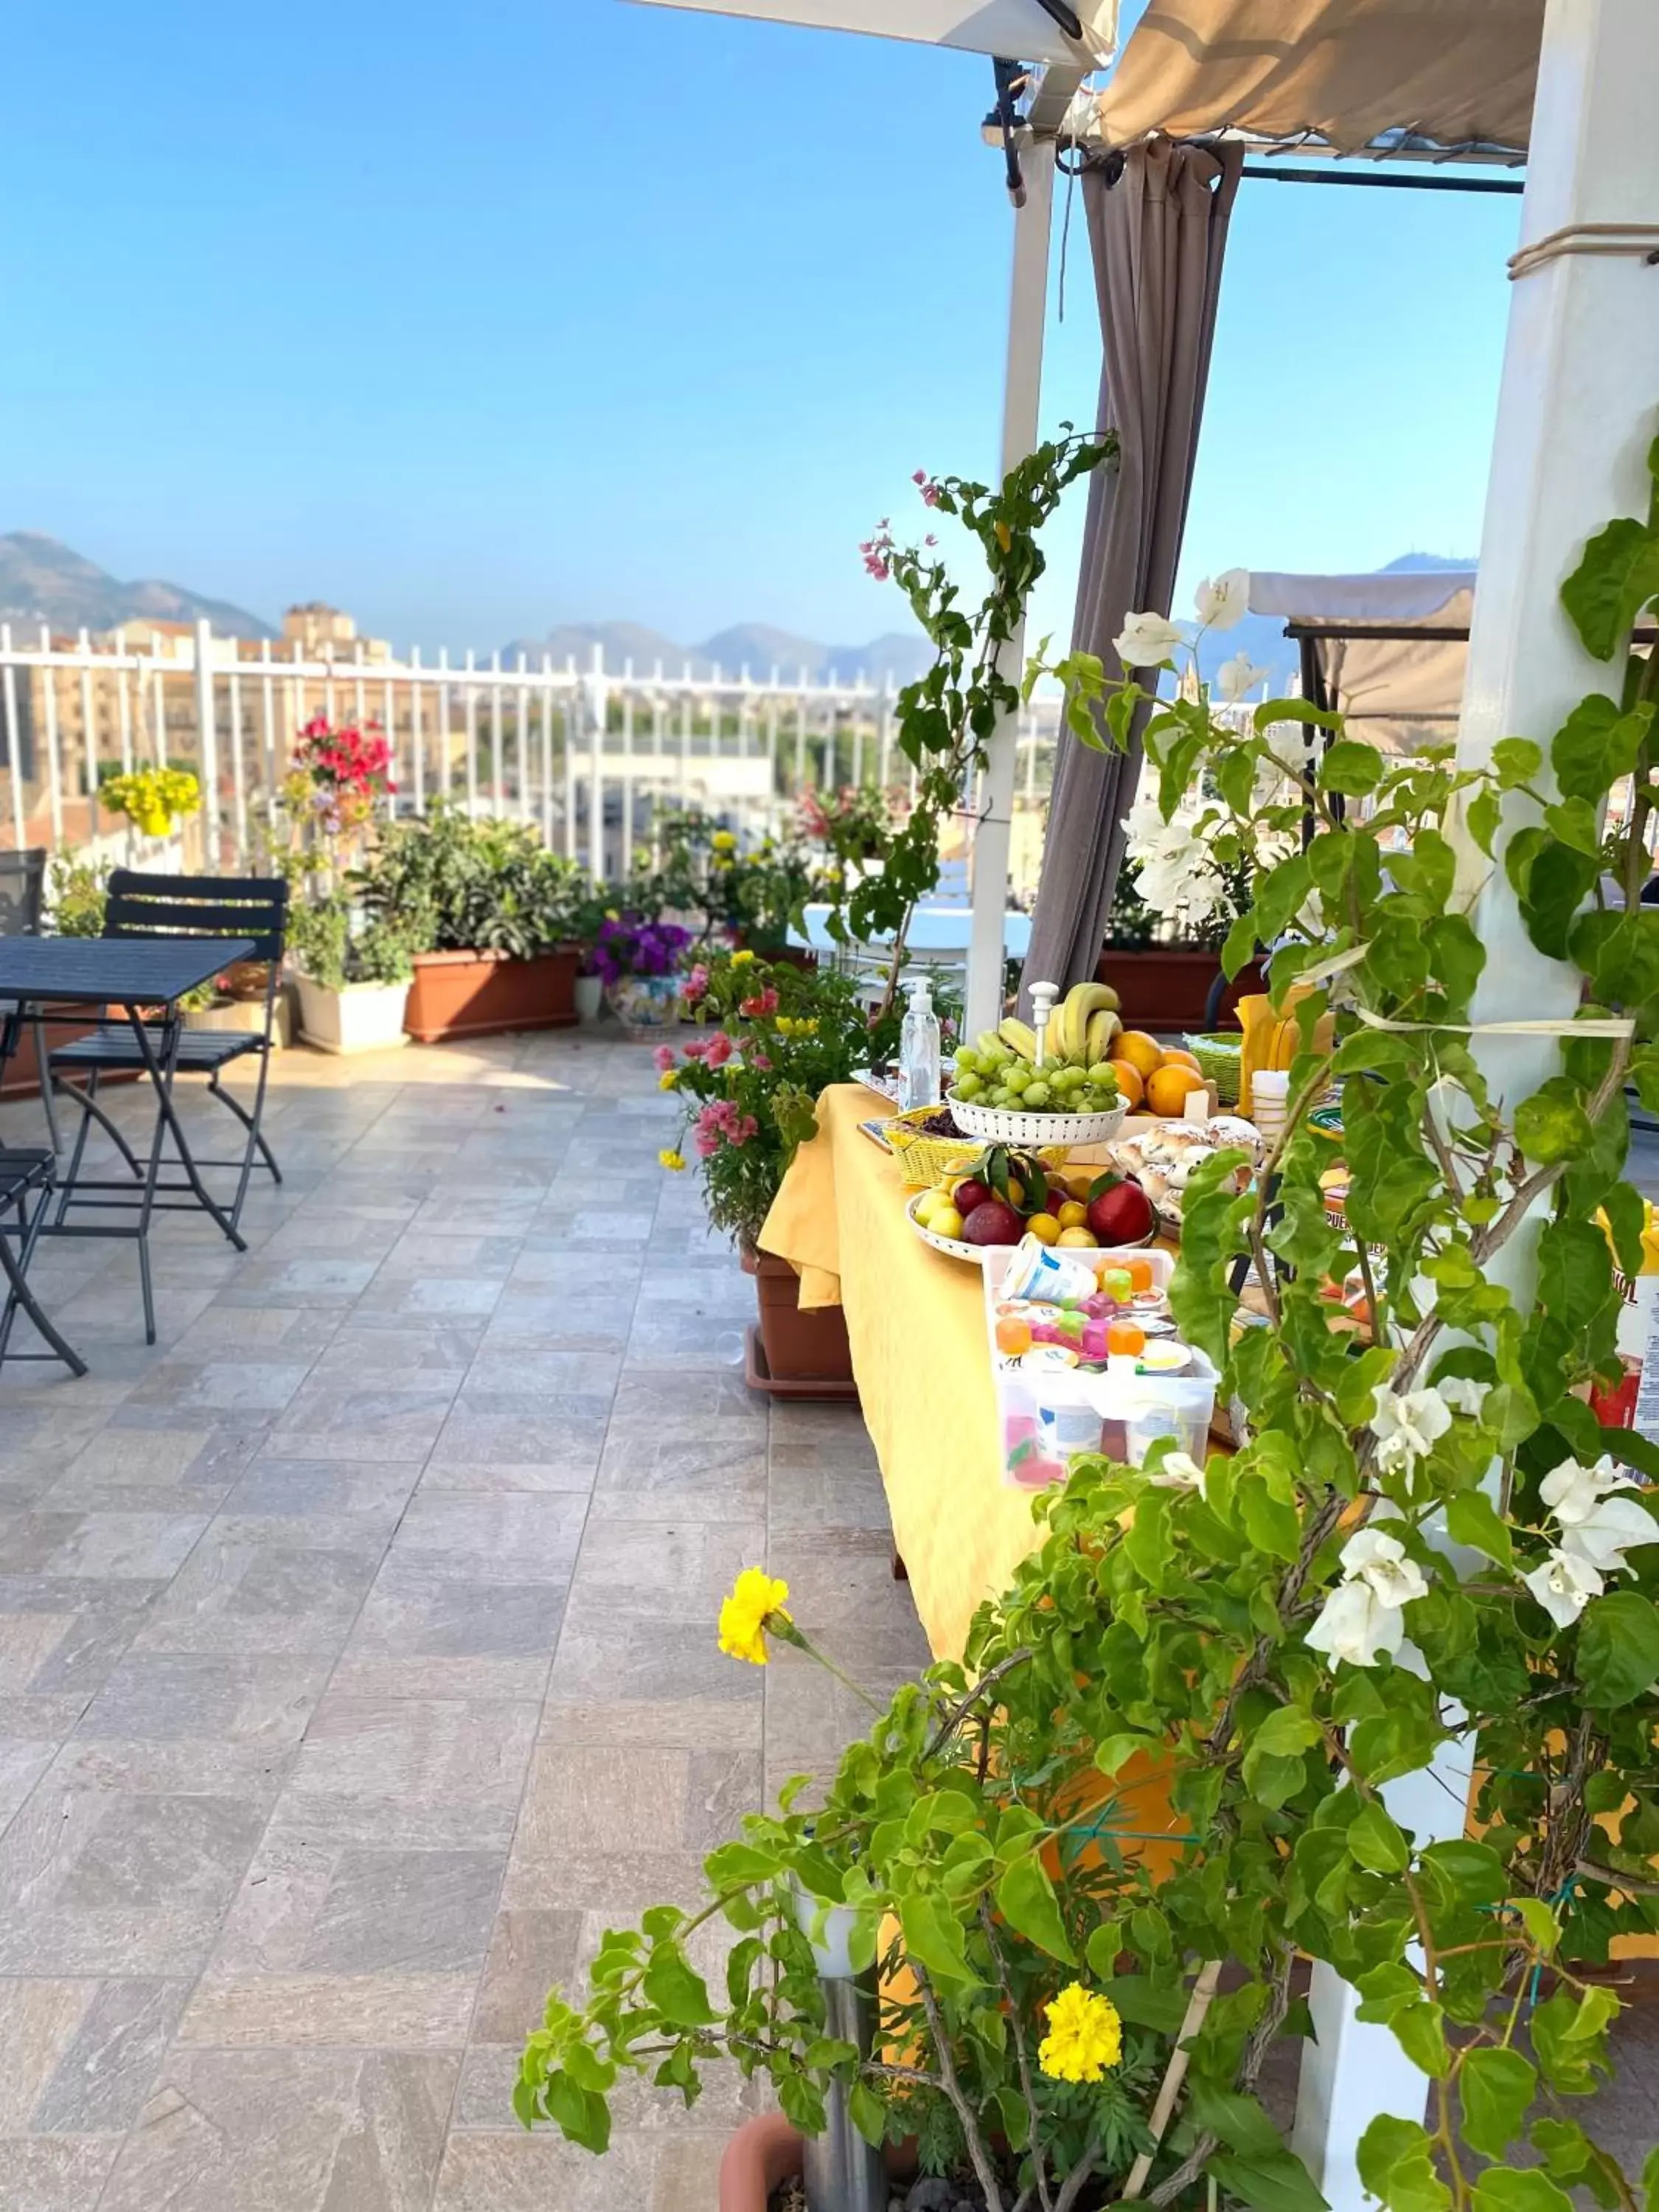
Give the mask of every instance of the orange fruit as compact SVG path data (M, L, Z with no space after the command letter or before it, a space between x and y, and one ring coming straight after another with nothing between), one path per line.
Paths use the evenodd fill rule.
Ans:
M1185 1066L1196 1073L1202 1073L1200 1064L1195 1055L1185 1048L1170 1048L1165 1049L1163 1058L1163 1066L1177 1065Z
M1149 1076L1159 1066L1164 1057L1164 1049L1156 1038L1144 1031L1127 1030L1121 1032L1114 1041L1114 1065L1125 1060L1143 1078Z
M1205 1088L1201 1075L1183 1066L1175 1065L1158 1068L1147 1079L1146 1093L1146 1105L1153 1114L1162 1116L1179 1117L1183 1114L1186 1097L1191 1091Z
M1143 1071L1128 1059L1115 1058L1109 1063L1116 1077L1121 1097L1130 1111L1135 1110L1142 1103L1145 1093Z

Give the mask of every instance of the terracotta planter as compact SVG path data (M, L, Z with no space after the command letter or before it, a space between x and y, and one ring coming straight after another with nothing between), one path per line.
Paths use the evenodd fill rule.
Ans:
M16 1055L0 1063L0 1098L39 1094L40 1080L32 1022L26 1018L21 1030ZM46 1033L48 1051L90 1034L93 1025L83 1023L68 1024L54 1021L48 1024Z
M1118 990L1121 1017L1126 1027L1145 1029L1163 1035L1205 1028L1208 992L1220 972L1219 952L1200 947L1172 945L1132 951L1103 950L1097 964L1096 978ZM1216 1019L1218 1024L1230 1021L1239 997L1263 990L1261 968L1253 962L1225 988Z
M520 961L501 952L455 951L416 954L404 1023L409 1035L422 1043L517 1030L568 1026L575 1024L574 988L580 953L574 947L549 951Z
M787 1261L766 1252L744 1253L744 1268L756 1277L760 1361L750 1358L750 1385L779 1396L857 1398L844 1315L840 1306L803 1310L799 1306L799 1279Z
M805 2138L779 2113L768 2113L745 2121L731 2138L722 2157L718 2179L719 2212L766 2212L770 2193L787 2179L802 2175Z

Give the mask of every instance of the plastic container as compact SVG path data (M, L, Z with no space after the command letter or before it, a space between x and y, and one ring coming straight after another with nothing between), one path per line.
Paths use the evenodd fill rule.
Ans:
M1284 1127L1288 1108L1289 1073L1283 1070L1273 1071L1261 1070L1253 1077L1251 1119L1264 1141L1269 1146L1275 1143Z
M939 1103L941 1068L941 1036L939 1022L932 1005L930 978L923 975L912 984L909 1004L901 1025L899 1109L905 1112Z

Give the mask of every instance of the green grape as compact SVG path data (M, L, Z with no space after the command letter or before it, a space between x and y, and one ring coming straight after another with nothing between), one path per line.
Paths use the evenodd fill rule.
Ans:
M1030 1082L1034 1079L1034 1072L1024 1063L1017 1062L1007 1069L1005 1079L1005 1086L1013 1092L1023 1092Z
M1040 1079L1028 1083L1022 1096L1022 1106L1030 1110L1039 1110L1049 1105L1050 1095L1050 1085Z
M978 1054L969 1048L959 1048L956 1054L956 1066L958 1076L964 1074L972 1075L978 1073L980 1067L980 1060Z
M963 1100L970 1102L980 1095L984 1087L981 1078L971 1071L957 1073L954 1086L956 1095Z
M1115 1073L1108 1061L1103 1060L1093 1065L1087 1071L1087 1077L1090 1083L1096 1087L1109 1087L1115 1091L1116 1087Z

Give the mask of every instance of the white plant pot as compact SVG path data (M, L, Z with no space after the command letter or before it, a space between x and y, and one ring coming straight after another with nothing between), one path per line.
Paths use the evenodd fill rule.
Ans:
M597 975L578 975L574 984L574 1004L580 1021L586 1024L597 1022L601 1015L604 1000L604 979Z
M301 1037L307 1042L330 1054L348 1054L401 1048L408 1042L403 1025L409 984L356 983L335 991L301 974L295 977L300 998Z

